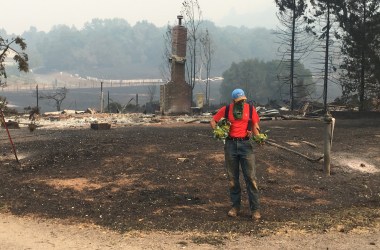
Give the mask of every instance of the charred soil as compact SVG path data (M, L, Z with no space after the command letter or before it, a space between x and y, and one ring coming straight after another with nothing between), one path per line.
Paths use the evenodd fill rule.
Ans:
M327 232L331 230L345 232L360 228L380 229L380 119L337 119L335 127L332 147L331 176L325 176L323 160L312 162L299 155L271 145L256 146L257 175L260 193L262 220L254 224L249 217L246 193L243 191L243 213L236 219L227 217L229 203L224 165L223 143L212 138L209 125L202 123L147 124L123 127L114 126L109 130L93 130L89 128L52 129L46 130L42 127L32 132L25 129L10 130L22 165L15 162L5 130L1 129L0 206L1 213L47 219L61 219L70 224L86 223L123 233L137 230L147 232L197 232L221 235L213 238L198 238L211 244L219 244L226 240L223 235L230 233L242 235L268 236L281 231L300 230L313 233ZM273 120L260 122L262 129L269 130L269 138L278 144L316 159L323 155L324 122L319 120ZM242 190L245 185L241 177Z

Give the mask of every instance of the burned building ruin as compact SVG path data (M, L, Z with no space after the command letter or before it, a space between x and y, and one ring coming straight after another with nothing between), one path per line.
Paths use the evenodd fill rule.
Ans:
M191 111L191 93L192 89L187 82L186 84L185 77L186 49L187 45L186 43L187 39L187 28L182 25L182 16L177 16L178 20L178 24L172 30L172 53L169 61L171 64L171 80L167 84L160 86L160 111L164 114L170 115L185 114L189 114Z

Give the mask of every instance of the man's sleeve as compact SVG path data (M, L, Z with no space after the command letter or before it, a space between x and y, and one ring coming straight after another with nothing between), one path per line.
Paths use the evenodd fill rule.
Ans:
M221 107L218 111L213 117L213 119L217 122L224 117L225 113L226 106L222 106L224 107Z

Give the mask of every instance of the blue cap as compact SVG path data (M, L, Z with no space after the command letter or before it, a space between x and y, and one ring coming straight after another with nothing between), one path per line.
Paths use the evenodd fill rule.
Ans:
M235 89L234 91L233 89L232 96L231 94L233 100L236 102L240 101L241 100L245 100L247 99L243 90L241 89Z

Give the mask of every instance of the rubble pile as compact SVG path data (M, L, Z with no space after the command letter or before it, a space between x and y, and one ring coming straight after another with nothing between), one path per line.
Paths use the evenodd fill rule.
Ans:
M91 124L110 124L110 127L120 127L140 125L166 124L175 123L191 123L195 122L199 123L211 120L211 114L207 113L199 116L190 116L186 115L180 116L164 116L152 114L133 113L121 114L99 113L73 112L62 111L64 112L53 112L45 113L33 120L30 121L29 114L6 117L6 120L14 124L18 124L17 128L28 128L33 127L33 130L38 128L51 129L67 129L71 128L82 129L87 129L95 126Z

